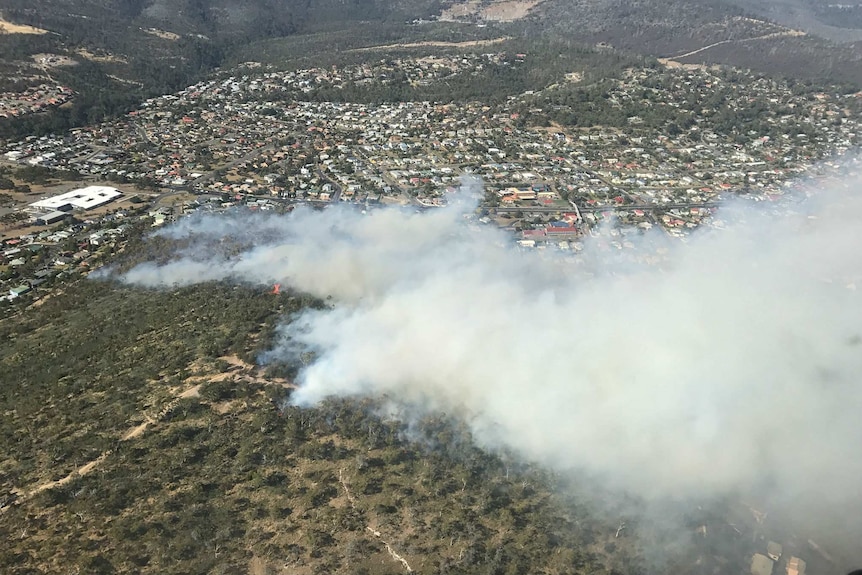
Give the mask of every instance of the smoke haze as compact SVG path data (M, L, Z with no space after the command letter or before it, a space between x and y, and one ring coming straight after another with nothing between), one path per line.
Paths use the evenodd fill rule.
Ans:
M446 208L417 213L395 209L378 209L365 214L340 206L321 211L300 208L285 216L238 213L187 218L158 233L192 242L168 265L140 264L121 279L143 286L172 286L221 279L268 285L278 282L332 301L325 310L307 310L281 328L279 342L264 359L291 358L300 350L314 350L316 359L300 372L295 401L309 406L329 396L383 395L423 409L458 413L470 422L477 440L489 447L504 447L560 471L583 473L645 498L696 497L760 490L776 500L840 515L826 519L842 524L862 511L862 417L862 385L862 302L856 286L862 287L862 202L849 194L823 193L780 218L738 205L725 207L718 215L728 223L724 231L704 230L683 241L666 242L660 232L642 237L634 250L617 250L604 238L587 238L582 254L517 250L504 232L467 221L473 206L467 198ZM233 257L218 255L208 247L229 236L244 247ZM478 182L466 181L459 196L475 194Z

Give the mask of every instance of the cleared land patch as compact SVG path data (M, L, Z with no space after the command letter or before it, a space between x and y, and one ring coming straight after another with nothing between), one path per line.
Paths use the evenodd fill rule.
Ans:
M400 43L365 47L352 49L347 51L354 52L361 52L381 50L426 47L463 48L492 45L501 43L511 39L510 37L502 37L493 39L456 42L432 41L425 41L410 43Z
M9 22L0 18L0 33L13 34L21 34L40 35L48 33L48 31L43 29L38 28L27 25L22 25Z
M533 8L540 4L543 0L513 0L493 1L488 3L473 0L452 5L440 14L440 21L455 21L473 18L478 18L482 20L498 22L511 22L525 18Z

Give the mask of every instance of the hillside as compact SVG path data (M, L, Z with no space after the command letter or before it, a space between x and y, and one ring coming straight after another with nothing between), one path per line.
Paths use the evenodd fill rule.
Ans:
M399 22L430 15L438 4L429 0L412 0L396 3L356 0L346 3L333 0L309 3L292 0L259 0L248 2L187 0L182 2L131 0L110 3L103 0L37 1L9 0L0 12L0 20L8 22L7 33L0 35L0 92L23 93L27 88L60 85L70 88L74 95L66 105L47 107L41 112L3 118L6 114L0 113L0 137L12 137L54 131L98 121L127 111L146 98L178 90L220 65L234 49L265 38L283 37L333 26L344 28L359 20Z
M839 44L817 35L817 31L789 27L774 20L757 16L757 12L731 2L687 0L642 0L635 2L619 2L604 0L598 2L547 0L536 7L521 24L532 33L551 34L582 42L607 44L615 48L690 63L724 64L816 82L844 83L855 88L862 86L862 53L855 44Z
M384 406L376 402L330 402L316 409L299 409L288 404L291 388L284 366L264 373L249 363L270 338L275 319L314 302L292 295L279 295L218 284L164 292L130 289L82 279L38 308L0 323L0 402L4 456L0 464L0 533L6 543L0 551L0 570L10 575L78 571L93 573L401 573L411 570L421 573L598 573L615 567L625 573L637 561L632 538L615 538L618 523L605 520L543 471L474 448L465 429L446 418L426 418L412 429L382 416Z
M455 2L442 13L443 18L451 21L501 25L503 21L526 37L558 38L574 42L592 44L694 64L725 64L808 81L847 84L855 88L862 86L862 53L853 42L862 38L862 16L851 6L815 2L763 0L638 0L633 2L572 0L545 0L541 2ZM501 17L501 14L516 14L514 18Z
M855 43L832 43L833 36L814 25L797 27L785 19L771 17L767 2L740 5L729 0L640 0L636 2L547 0L540 2L474 2L427 0L359 0L306 3L298 0L256 0L239 4L230 0L166 2L162 0L127 0L123 2L38 0L9 0L0 14L9 33L0 34L0 92L19 109L10 114L0 107L0 138L15 138L89 124L132 110L143 99L179 90L218 67L247 60L310 66L351 57L349 49L386 44L407 44L425 41L470 41L501 37L519 37L524 45L532 41L609 46L620 51L670 59L683 63L727 64L818 83L842 83L855 90L862 86L862 54ZM854 13L819 4L805 5L822 15L810 21L826 26L843 25L843 36L853 40ZM42 98L37 106L30 104L33 91ZM59 85L65 91L53 95Z
M293 405L294 376L309 357L260 366L258 360L280 337L277 326L307 308L323 308L326 303L302 294L220 282L160 290L136 288L74 274L51 294L0 319L0 439L5 447L0 465L0 569L4 574L111 573L386 574L390 573L639 575L648 573L700 575L745 572L748 559L773 537L804 549L805 537L780 516L766 524L762 512L731 498L651 503L593 483L585 473L555 473L507 451L477 448L466 420L457 413L426 412L416 417L386 397L330 398L312 408ZM139 225L129 244L119 249L119 270L141 261L163 261L188 242L157 237L141 243ZM809 550L806 556L818 573L837 574L836 567Z
M837 42L854 42L862 40L862 6L854 3L839 3L828 0L730 0L740 7L760 16L790 27L800 29Z

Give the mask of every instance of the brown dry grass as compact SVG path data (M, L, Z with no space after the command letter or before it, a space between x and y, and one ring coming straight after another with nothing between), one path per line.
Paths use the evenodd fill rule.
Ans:
M202 384L198 384L194 386L180 393L179 393L177 397L182 398L199 397L200 393L199 394ZM215 380L214 376L211 380Z
M500 22L511 22L525 18L533 8L534 8L544 0L505 0L493 1L488 4L484 4L476 0L471 0L452 5L441 13L440 20L447 21L459 20L477 16L482 20Z
M45 34L49 31L37 28L31 26L15 24L4 20L0 17L0 33L15 34L19 34L40 35Z
M175 33L170 32L153 28L147 28L142 30L148 34L155 36L159 38L174 41L178 40L182 37Z
M108 54L103 55L95 54L83 48L78 50L75 52L84 58L91 61L103 63L127 63L127 61L124 57Z
M543 0L529 0L525 1L513 0L493 3L482 10L482 17L486 20L500 22L511 22L525 18L533 8L539 4Z
M470 0L470 1L459 3L455 3L443 11L440 16L440 20L449 21L468 17L479 12L480 6L480 2L477 0Z

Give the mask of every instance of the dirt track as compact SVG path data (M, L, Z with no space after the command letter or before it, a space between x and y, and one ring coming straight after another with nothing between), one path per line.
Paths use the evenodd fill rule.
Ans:
M230 377L237 377L238 381L256 382L277 385L284 387L293 387L292 383L279 378L266 379L259 368L244 361L235 354L218 358L232 366L230 370L219 373L210 373L190 376L184 383L188 384L194 384L181 391L177 390L174 398L161 408L158 413L154 415L143 413L144 421L132 427L120 436L120 441L129 441L142 435L148 428L161 420L174 410L183 398L199 397L201 388L206 381L222 381ZM84 464L60 479L43 483L29 489L19 489L15 490L19 497L19 501L30 498L44 491L65 485L77 478L92 472L102 464L113 451L107 450L95 459ZM225 405L213 406L219 413L225 413ZM191 366L195 371L202 366Z
M391 49L401 49L421 47L453 47L457 48L464 47L470 47L492 45L507 41L511 37L502 37L493 39L458 42L428 41L409 43L400 43L365 47L353 49L347 51L354 52L361 52Z
M38 486L27 493L27 497L31 497L43 491L64 485L70 482L77 477L85 475L89 473L99 465L111 454L110 450L103 453L96 459L80 467L61 479L45 483Z
M683 54L676 55L667 59L658 60L663 63L672 62L704 52L718 46L728 44L739 44L785 37L794 37L805 36L807 33L797 30L786 30L786 31L770 33L765 35L737 40L725 40L714 43Z

